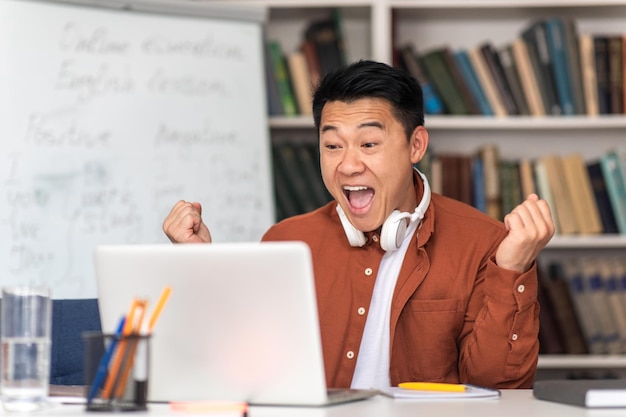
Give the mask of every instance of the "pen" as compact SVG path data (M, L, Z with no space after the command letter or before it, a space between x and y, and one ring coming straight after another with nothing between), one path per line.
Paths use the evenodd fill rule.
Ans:
M100 362L95 376L89 391L87 401L89 403L91 403L97 392L104 380L104 378L108 371L108 366L111 358L116 346L118 339L122 332L125 322L125 317L122 317L119 322L118 326L115 333L115 337L111 341Z
M443 383L425 382L407 382L398 384L398 387L405 389L412 390L436 391L453 392L463 392L466 390L466 386L462 384Z

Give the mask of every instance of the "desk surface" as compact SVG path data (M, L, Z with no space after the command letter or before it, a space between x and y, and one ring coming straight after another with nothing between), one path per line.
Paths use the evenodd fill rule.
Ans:
M358 402L319 408L299 407L251 407L248 413L249 417L382 417L390 416L399 417L433 416L438 417L462 417L466 416L479 417L577 417L585 416L596 417L614 417L626 415L626 409L588 409L533 399L532 390L503 390L501 398L496 400L485 400L481 399L446 401L396 400L381 396ZM53 405L49 409L31 415L36 416L70 416L89 415L95 417L120 416L120 414L98 413L84 413L84 405ZM203 416L203 413L192 413L172 412L168 405L151 404L147 413L125 413L125 416L180 416L184 415ZM0 415L16 415L4 412L0 411Z

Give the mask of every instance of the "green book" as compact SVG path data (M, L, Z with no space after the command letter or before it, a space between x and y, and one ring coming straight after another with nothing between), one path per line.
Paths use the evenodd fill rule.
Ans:
M419 62L426 72L428 77L434 85L442 100L449 114L458 115L467 115L473 113L467 106L461 93L456 86L454 79L446 63L443 49L436 49L420 55Z
M295 97L291 83L290 77L285 60L285 58L280 45L278 41L268 41L269 54L274 75L276 81L281 102L283 107L284 115L289 116L294 116L298 115L298 109L296 103Z

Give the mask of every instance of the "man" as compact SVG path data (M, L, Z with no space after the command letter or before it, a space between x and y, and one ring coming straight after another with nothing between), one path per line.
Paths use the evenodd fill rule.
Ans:
M321 171L324 183L335 200L312 212L286 219L270 228L263 237L264 241L301 240L310 246L313 258L327 382L330 387L378 388L408 381L460 382L499 388L530 387L534 378L538 353L538 317L536 256L555 233L548 203L532 194L504 218L504 224L463 203L431 193L425 178L412 167L425 155L429 137L424 125L422 94L418 83L404 72L381 63L361 61L326 76L312 98L314 119L319 138ZM201 204L180 201L164 221L163 229L172 242L211 242L210 232L201 219Z

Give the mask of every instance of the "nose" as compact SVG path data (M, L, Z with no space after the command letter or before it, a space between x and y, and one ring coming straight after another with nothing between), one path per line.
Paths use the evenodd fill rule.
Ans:
M349 176L360 173L364 171L365 165L361 157L359 150L355 148L350 147L346 148L342 156L338 169L343 175Z

